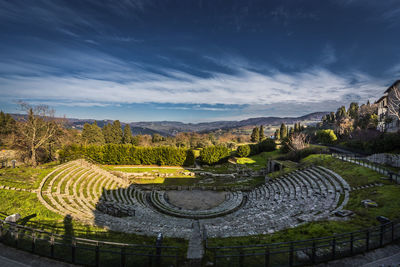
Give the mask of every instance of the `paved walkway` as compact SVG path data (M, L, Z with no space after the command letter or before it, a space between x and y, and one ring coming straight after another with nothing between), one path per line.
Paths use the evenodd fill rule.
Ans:
M3 267L62 267L72 267L77 265L69 264L53 260L26 252L19 250L0 244L0 266Z

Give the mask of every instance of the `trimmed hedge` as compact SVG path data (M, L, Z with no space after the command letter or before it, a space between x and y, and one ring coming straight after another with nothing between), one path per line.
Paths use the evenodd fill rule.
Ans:
M210 165L215 164L222 161L226 159L230 156L230 151L227 147L219 145L217 146L209 146L203 149L200 153L201 161L206 164Z
M276 144L274 140L269 138L268 138L257 144L253 144L249 145L250 147L250 155L255 155L264 152L268 152L276 150Z
M250 155L250 152L251 150L249 145L242 145L237 148L236 152L239 157L246 157Z
M181 148L177 148L168 146L152 147L139 147L128 144L108 144L103 146L95 145L82 146L76 145L67 146L60 150L59 153L60 161L66 161L84 157L101 164L118 165L161 165L180 166L184 165L186 166L193 165L195 159L193 151Z

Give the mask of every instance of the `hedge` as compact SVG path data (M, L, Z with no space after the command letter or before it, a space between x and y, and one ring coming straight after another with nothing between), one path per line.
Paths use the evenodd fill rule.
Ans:
M159 165L182 166L182 165L189 166L193 165L195 160L194 152L191 150L167 146L153 147L139 147L128 144L109 144L105 145L90 145L86 146L72 145L65 147L59 151L59 157L61 162L84 157L101 164L120 165Z
M264 152L268 152L276 150L276 144L274 140L269 138L268 138L257 144L250 144L250 155L255 155Z
M239 157L246 157L250 155L250 152L251 150L249 145L241 145L237 148L236 152Z
M220 145L216 146L209 146L200 151L200 155L201 161L206 164L210 165L215 164L222 161L227 159L230 155L230 151L227 147Z

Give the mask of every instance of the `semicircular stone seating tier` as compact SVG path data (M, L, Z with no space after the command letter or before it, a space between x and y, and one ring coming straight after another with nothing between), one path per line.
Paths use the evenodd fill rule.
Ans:
M149 235L157 235L160 231L166 236L189 238L192 231L193 219L199 220L207 231L207 235L211 237L243 236L247 235L271 233L312 221L329 219L337 211L343 209L348 200L350 188L344 179L332 171L322 167L314 167L295 171L257 187L249 192L234 191L226 193L225 200L217 206L206 210L190 210L177 207L168 202L165 191L145 191L123 179L114 175L95 165L82 160L75 160L59 166L45 177L41 183L37 194L40 201L50 210L65 216L70 215L75 219L88 224L104 227L111 230ZM98 209L100 202L121 210L134 209L134 215L130 214L124 217L117 217L103 210Z

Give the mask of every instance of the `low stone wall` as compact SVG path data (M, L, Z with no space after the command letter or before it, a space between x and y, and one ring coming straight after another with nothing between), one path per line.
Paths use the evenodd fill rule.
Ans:
M400 168L400 154L393 154L385 153L382 153L378 154L374 154L365 158L368 160L375 163L387 165Z

